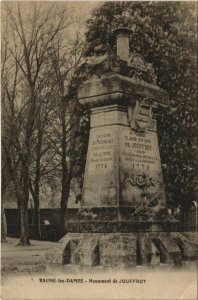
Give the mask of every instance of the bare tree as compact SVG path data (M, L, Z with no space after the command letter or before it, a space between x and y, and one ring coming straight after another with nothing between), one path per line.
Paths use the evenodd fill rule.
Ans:
M4 85L7 94L5 106L7 111L5 116L9 116L8 129L9 135L3 137L5 146L5 153L11 170L15 170L12 176L20 208L21 220L21 232L19 244L24 245L29 245L28 224L28 203L31 179L30 172L32 160L32 150L34 147L35 131L37 127L37 144L36 148L37 156L37 171L35 183L35 211L39 212L39 185L40 175L38 170L41 158L41 145L43 129L39 119L40 118L42 102L40 97L41 91L47 86L42 84L46 79L46 75L49 71L49 61L52 54L51 47L56 37L65 27L65 10L55 10L54 4L42 7L43 4L38 5L37 3L32 4L32 10L30 15L26 14L22 16L22 4L18 3L14 3L4 4L6 16L9 20L10 31L13 35L9 39L9 53L11 62L16 68L13 85L14 92L10 93L9 85ZM13 159L13 153L18 154ZM15 169L15 164L17 164L17 168Z
M84 46L78 35L72 43L68 44L68 32L71 28L69 14L66 8L55 8L54 4L40 4L31 2L31 12L22 15L22 9L28 4L12 3L3 4L4 9L10 31L10 37L6 41L9 57L6 64L9 75L3 85L5 95L4 102L6 121L6 129L3 138L4 153L16 194L20 217L20 224L21 232L19 244L24 245L29 244L28 223L28 200L31 192L34 202L34 215L35 233L38 239L41 235L40 226L40 189L52 176L56 175L61 182L61 227L64 233L66 229L65 218L72 177L76 175L75 167L77 154L79 150L77 145L78 139L79 120L82 112L77 102L76 95L77 86L80 82L79 72L85 62L85 57L83 56Z
M15 110L14 101L16 94L16 89L18 82L18 67L16 63L10 63L9 61L10 57L8 47L8 38L2 40L1 72L2 86L1 94L2 104L2 116L1 120L2 130L2 150L1 181L1 195L2 229L2 240L5 240L7 231L6 221L4 209L4 204L5 200L4 198L7 187L10 185L11 181L15 182L17 187L19 182L17 181L18 177L16 175L18 171L18 160L16 148L12 147L16 142L15 135L16 131L16 127L14 126L15 120ZM5 35L7 38L7 31Z
M57 151L57 154L60 158L60 169L61 191L61 196L60 203L61 213L60 226L62 230L62 236L67 230L67 224L66 219L67 205L70 191L71 181L74 176L74 167L77 157L76 153L79 151L79 148L76 149L77 135L80 120L82 112L78 104L76 96L77 88L80 81L80 76L76 74L85 63L85 57L83 56L84 50L84 45L77 34L76 39L70 47L65 50L63 44L60 39L54 45L53 50L53 54L51 57L53 68L52 77L54 81L54 85L56 86L56 104L55 111L57 116L56 123L53 120L53 125L54 131L52 137L53 143Z
M39 94L39 103L40 107L37 114L37 118L35 126L35 130L33 140L32 155L30 173L30 189L34 202L34 215L35 235L38 240L41 236L40 221L40 192L41 186L45 184L48 180L49 176L57 169L60 163L55 157L57 152L54 148L51 142L51 138L52 130L50 125L53 121L54 117L54 109L53 92L54 86L49 85L49 77L46 73L45 80L46 81L44 84L48 85L46 91L43 90L44 85L43 85L41 94Z

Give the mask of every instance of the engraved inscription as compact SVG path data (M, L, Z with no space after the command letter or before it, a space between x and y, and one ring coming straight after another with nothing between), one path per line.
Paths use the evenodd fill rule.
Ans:
M121 133L120 144L121 142L121 151L120 151L122 163L127 169L132 169L144 171L156 171L160 169L160 159L158 151L157 137L156 137L155 133L138 134L138 133L132 130L123 130Z
M88 172L101 171L106 171L113 170L114 166L114 154L115 140L113 135L111 131L106 131L108 132L100 133L91 136L89 147L89 159Z

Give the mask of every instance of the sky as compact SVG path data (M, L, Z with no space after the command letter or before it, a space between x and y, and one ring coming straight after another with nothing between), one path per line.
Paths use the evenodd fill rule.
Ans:
M103 2L97 1L51 1L47 2L43 2L44 7L49 4L51 6L52 2L56 5L54 6L57 7L67 8L69 12L69 17L72 19L71 32L80 32L83 34L86 30L86 20L90 18L92 10L100 5ZM32 11L32 7L35 2L36 1L4 1L2 6L1 4L1 28L3 33L5 29L6 31L7 22L7 18L5 14L4 13L4 8L7 4L12 8L16 9L17 11L17 4L20 3L20 7L22 8L23 15L22 17L26 16L31 15ZM40 5L42 1L38 1L36 2Z

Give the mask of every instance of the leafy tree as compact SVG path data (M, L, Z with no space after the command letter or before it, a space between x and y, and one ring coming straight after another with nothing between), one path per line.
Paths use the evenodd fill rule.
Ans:
M93 55L95 46L108 44L110 48L115 50L115 38L112 33L113 29L121 26L132 28L133 32L130 41L130 47L131 51L141 54L146 60L153 65L157 78L157 84L169 93L170 101L169 110L160 109L158 121L158 131L160 146L160 150L168 203L176 206L181 205L186 209L190 208L192 200L196 200L196 180L197 166L196 157L198 153L196 148L197 134L197 127L196 123L197 111L197 74L196 70L197 32L196 14L197 4L190 2L121 2L108 2L104 3L98 8L94 10L92 16L87 22L88 30L86 34L87 48L86 55Z

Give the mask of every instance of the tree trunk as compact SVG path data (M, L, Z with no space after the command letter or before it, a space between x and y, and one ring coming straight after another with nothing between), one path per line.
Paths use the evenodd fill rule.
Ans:
M37 123L38 136L38 140L36 152L36 168L34 186L34 191L32 186L31 185L31 189L34 201L34 228L35 238L39 240L41 239L41 235L40 218L40 189L41 169L41 153L42 145L43 133L43 129L41 126L41 116L39 115Z
M41 235L40 218L40 203L39 199L40 195L40 189L38 177L36 177L35 191L30 180L30 190L33 198L34 204L34 234L36 239L41 239Z
M18 225L17 231L18 235L20 233L21 223L21 211L20 198L19 200L17 196L17 227Z
M66 217L67 205L70 189L70 184L65 181L62 185L61 202L61 215L60 226L61 234L62 236L66 234L68 230L67 229L67 222Z
M25 204L21 205L21 230L20 239L18 245L30 245L29 237L28 222L28 209L27 205L23 205Z
M6 242L7 240L6 241L7 231L7 227L6 218L5 211L3 207L1 207L1 242Z
M67 182L68 176L68 168L66 160L66 145L67 147L66 140L66 119L65 121L66 115L66 111L65 104L63 101L61 108L62 134L61 148L62 148L61 166L62 168L62 176L61 180L62 180L61 200L60 207L61 207L60 226L60 232L62 237L67 231L66 223L65 221L67 205L67 199L69 194L68 191L68 186Z
M39 203L35 203L34 201L34 228L35 238L39 240L41 239L41 233L40 218L40 210Z
M5 212L4 207L4 201L3 197L5 193L6 188L7 187L3 186L1 192L1 242L6 242L7 240L6 241L7 233L7 225Z
M21 223L21 230L20 234L19 245L30 245L29 237L29 233L28 214L28 210L29 190L29 166L28 155L25 157L24 158L22 166L22 178L21 182L22 186L20 203L20 207L21 219L20 217Z

